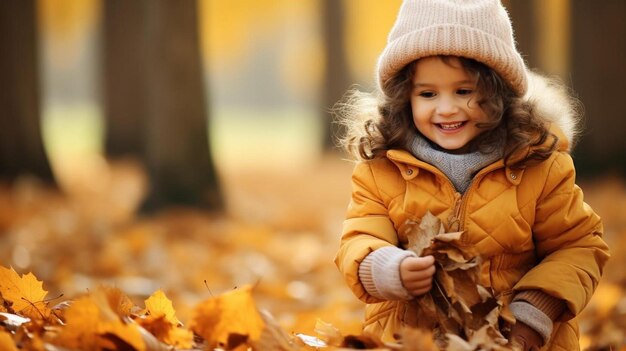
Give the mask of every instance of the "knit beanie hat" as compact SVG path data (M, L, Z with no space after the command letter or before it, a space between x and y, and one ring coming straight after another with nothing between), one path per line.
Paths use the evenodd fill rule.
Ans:
M420 58L437 55L450 55L470 58L485 64L498 73L517 94L523 96L527 89L527 73L524 61L516 49L511 24L507 13L499 0L404 0L389 36L387 45L379 58L377 68L379 85L384 91L384 82L396 74L409 63Z

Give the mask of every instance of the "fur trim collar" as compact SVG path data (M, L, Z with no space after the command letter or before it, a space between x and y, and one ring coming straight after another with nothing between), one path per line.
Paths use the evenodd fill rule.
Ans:
M571 149L575 144L578 132L578 125L581 107L580 103L576 99L572 97L568 88L557 80L547 78L536 73L529 72L529 87L524 99L530 102L533 107L533 112L541 119L557 127L566 139L567 148Z

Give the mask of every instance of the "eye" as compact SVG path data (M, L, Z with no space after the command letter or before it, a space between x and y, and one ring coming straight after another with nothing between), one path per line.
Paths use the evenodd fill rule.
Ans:
M464 88L460 88L462 89L458 89L457 92L458 95L469 95L473 93L473 91L472 89Z
M435 96L436 95L435 92L431 91L423 91L418 93L418 96L426 98L431 98Z

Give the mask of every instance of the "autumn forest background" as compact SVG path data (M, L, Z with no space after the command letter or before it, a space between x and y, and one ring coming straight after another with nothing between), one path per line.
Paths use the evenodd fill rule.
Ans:
M401 0L179 0L8 0L0 1L0 265L22 274L32 272L48 291L45 304L55 306L105 286L119 289L138 307L158 290L168 295L183 326L193 319L201 302L250 285L257 309L267 310L285 333L316 334L322 321L335 327L342 335L359 334L363 308L343 282L332 261L337 247L344 213L350 194L350 174L353 165L333 143L333 136L341 132L331 121L330 109L352 85L368 91L374 87L374 67ZM626 346L626 275L623 270L626 254L626 111L621 105L626 89L626 2L619 0L504 0L513 21L519 48L530 68L562 78L576 93L584 106L584 130L573 154L586 200L603 218L613 257L595 296L581 319L582 345L589 350L623 350Z

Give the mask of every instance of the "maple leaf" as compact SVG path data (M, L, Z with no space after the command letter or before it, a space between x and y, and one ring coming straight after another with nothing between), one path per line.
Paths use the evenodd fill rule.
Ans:
M410 311L405 318L408 325L427 330L431 330L438 346L451 351L500 350L507 341L500 332L498 323L503 304L495 298L489 290L478 283L481 259L471 247L460 247L457 243L462 236L463 232L446 233L441 221L428 211L419 224L408 222L404 229L409 242L408 248L421 256L430 255L434 256L437 268L433 281L433 287L429 293L418 297L409 303ZM508 320L506 316L502 318Z
M180 321L176 318L175 313L172 302L166 296L162 290L156 290L149 298L144 301L147 310L152 316L164 315L167 321L174 325L179 325Z
M191 348L193 341L193 335L191 331L182 327L182 323L176 317L172 302L167 297L162 290L156 290L149 298L144 301L148 315L142 318L135 320L160 341L172 346L184 348Z
M43 283L36 278L32 273L24 274L21 276L11 268L0 267L0 293L3 299L11 303L11 309L18 314L36 320L44 320L51 314L47 304L44 300L48 292L43 289Z
M211 348L219 347L227 345L231 334L244 336L253 341L259 339L264 328L264 322L256 306L252 296L252 286L245 286L238 289L207 299L195 307L190 325L190 329L203 337Z

